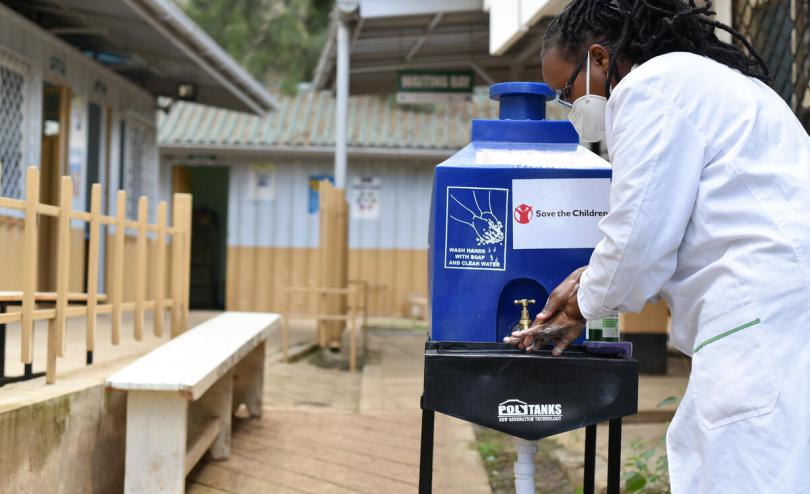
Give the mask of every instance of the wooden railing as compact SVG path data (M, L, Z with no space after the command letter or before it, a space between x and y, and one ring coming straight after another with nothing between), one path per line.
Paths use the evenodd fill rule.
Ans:
M25 200L0 197L0 207L24 212L23 259L10 261L22 263L23 275L19 311L0 314L0 324L21 323L21 361L29 366L33 359L33 331L35 321L48 320L46 383L55 382L57 357L64 356L66 345L66 326L69 318L86 317L86 344L89 355L94 349L98 314L111 314L111 340L114 345L121 343L122 313L133 312L133 331L135 340L142 340L146 311L151 309L154 319L153 329L156 336L163 336L165 311L171 310L171 337L177 336L187 327L188 317L191 216L191 196L187 194L174 194L171 225L167 225L167 203L161 202L157 205L155 225L147 223L148 197L139 197L137 219L126 219L126 191L117 191L115 217L103 215L101 211L101 185L95 183L91 189L90 212L72 210L73 182L69 175L61 178L58 206L40 203L39 169L32 167L27 170ZM56 287L53 308L37 309L38 219L41 215L57 218L56 251ZM89 241L87 247L87 284L86 305L67 305L77 297L68 291L70 274L71 220L79 220L89 224ZM111 245L112 258L109 264L109 298L97 293L100 264L101 225L114 227ZM123 302L125 262L133 262L135 266L134 280L125 280L135 286L135 301ZM154 235L154 262L152 266L152 299L147 301L148 235ZM136 232L135 259L125 259L125 238L127 230ZM166 272L168 239L171 247L171 270ZM170 293L166 294L167 276L170 276Z
M301 313L285 312L282 316L282 345L284 362L289 362L289 320L294 319L314 319L316 323L316 340L320 348L326 348L329 343L338 344L340 342L328 342L327 328L324 323L331 322L339 322L347 324L349 329L349 368L351 372L357 371L357 335L358 317L363 334L363 351L367 351L367 327L365 323L367 319L367 302L360 304L361 291L356 285L345 288L317 287L284 287L283 291L289 296L294 295L307 295L316 294L319 298L317 312L307 312ZM328 304L329 298L347 297L346 311L339 313L331 312Z

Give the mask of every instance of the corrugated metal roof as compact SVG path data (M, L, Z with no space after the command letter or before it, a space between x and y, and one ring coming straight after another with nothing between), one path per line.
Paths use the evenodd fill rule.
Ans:
M177 147L201 145L232 149L260 146L315 147L330 147L334 145L334 114L335 100L328 91L302 91L297 96L280 98L279 109L262 117L190 103L176 102L168 114L158 113L159 145ZM477 93L470 101L435 106L431 111L398 106L391 97L369 96L350 97L348 117L348 146L355 148L374 148L456 150L469 143L470 120L474 118L497 118L497 103L488 99L484 93Z

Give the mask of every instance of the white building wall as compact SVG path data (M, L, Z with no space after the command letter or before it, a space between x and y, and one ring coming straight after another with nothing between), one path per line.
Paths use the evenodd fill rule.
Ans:
M258 201L251 198L253 174L250 163L230 164L229 191L228 246L294 248L317 248L319 230L318 215L309 212L309 177L333 174L330 160L305 160L270 160L275 166L275 200ZM352 187L355 177L376 177L380 180L379 203L379 217L375 219L350 218L350 245L351 249L426 249L429 223L430 200L433 176L433 165L408 162L389 162L384 163L367 161L349 163L347 195L352 199Z
M23 168L40 163L42 122L42 89L44 81L70 88L72 101L76 103L70 112L74 118L83 119L86 126L87 104L93 102L98 103L103 109L102 129L107 127L107 108L113 108L113 120L109 169L111 177L103 177L106 152L102 154L102 179L106 179L111 208L110 212L114 213L114 191L119 183L118 171L120 167L120 120L134 121L141 125L145 125L149 136L145 152L147 159L144 172L149 179L149 186L143 191L152 199L157 199L158 177L157 144L155 134L155 100L149 93L90 59L77 50L5 6L0 5L0 64L12 60L15 65L24 67L26 72L24 144L23 157ZM85 208L84 185L87 161L85 145L85 153L75 174L82 182L79 196L75 198L74 207Z

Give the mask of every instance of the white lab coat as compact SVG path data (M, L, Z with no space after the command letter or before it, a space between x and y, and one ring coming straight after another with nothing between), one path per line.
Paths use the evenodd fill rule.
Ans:
M613 168L609 215L599 224L605 238L597 245L581 283L578 299L584 317L595 320L612 310L639 311L649 299L664 298L672 310L671 342L694 360L690 382L666 437L673 494L728 493L810 493L810 138L782 99L766 85L704 57L686 53L673 53L653 58L628 74L614 89L606 109L607 144Z

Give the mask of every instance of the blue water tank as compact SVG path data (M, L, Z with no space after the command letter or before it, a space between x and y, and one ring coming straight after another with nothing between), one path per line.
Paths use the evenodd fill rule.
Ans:
M532 318L542 308L550 292L572 271L587 264L593 249L601 238L597 222L607 214L611 171L608 162L579 144L578 136L570 122L545 120L546 102L555 96L545 83L512 82L492 85L489 97L500 102L499 120L473 120L470 144L436 167L431 211L430 246L431 340L443 341L497 342L510 333L519 323L521 308L513 302L518 299L533 299L537 302L531 308Z

